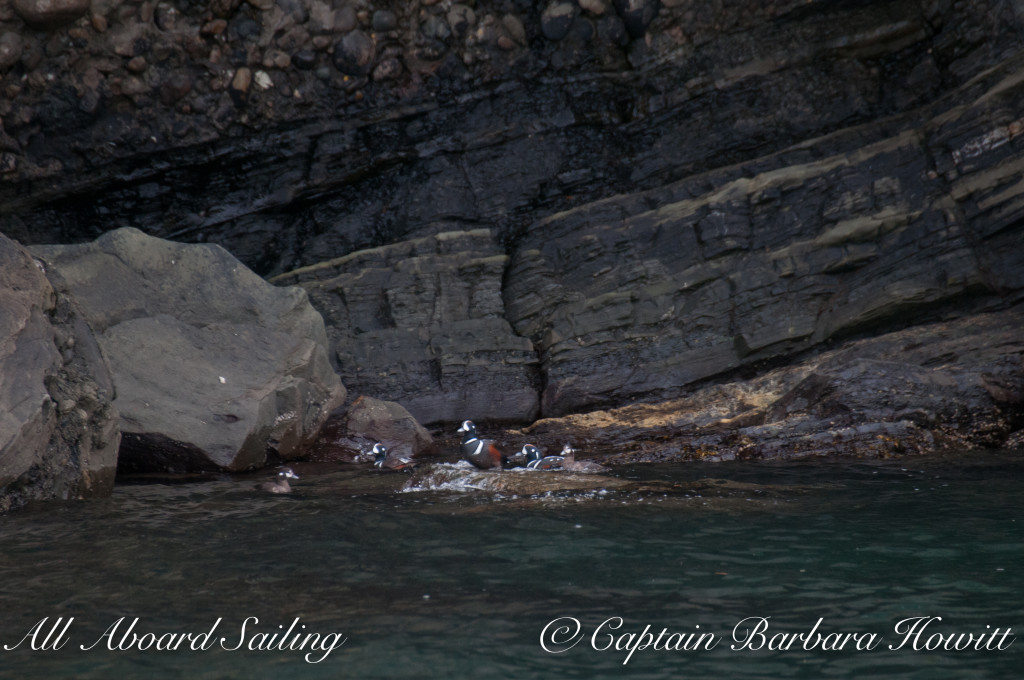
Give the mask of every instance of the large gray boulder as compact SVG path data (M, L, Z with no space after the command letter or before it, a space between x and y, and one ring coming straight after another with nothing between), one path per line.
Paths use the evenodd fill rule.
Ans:
M109 494L113 486L119 440L117 410L111 405L113 386L108 368L87 324L68 296L54 291L38 263L18 244L0 234L0 513L34 499L73 498Z
M346 391L329 363L323 321L300 288L279 288L266 283L219 246L181 244L150 237L131 227L110 232L88 244L32 247L35 255L44 260L55 287L77 299L112 367L123 436L121 469L178 471L202 469L242 470L264 465L270 452L284 459L295 457L316 434L329 412L344 401Z

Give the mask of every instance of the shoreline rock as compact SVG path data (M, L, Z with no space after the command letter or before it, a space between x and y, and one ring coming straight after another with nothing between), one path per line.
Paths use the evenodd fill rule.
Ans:
M265 465L269 452L285 460L297 456L315 435L329 413L345 399L345 389L329 363L322 319L310 306L302 290L270 286L220 247L178 244L150 237L131 227L107 233L91 244L67 246L33 246L30 251L44 262L57 290L76 299L111 365L124 439L119 465L121 471L191 471L205 469L244 470Z
M360 395L349 405L332 413L321 430L321 434L309 451L308 459L312 462L374 462L371 453L374 444L381 443L392 453L401 457L421 457L436 453L435 441L430 432L424 427L399 403Z
M601 463L614 463L789 459L816 456L882 457L947 450L1019 448L1024 444L1024 306L1018 305L847 342L745 380L727 380L700 388L683 398L540 420L512 435L535 439L551 449L572 441L584 455L599 454Z

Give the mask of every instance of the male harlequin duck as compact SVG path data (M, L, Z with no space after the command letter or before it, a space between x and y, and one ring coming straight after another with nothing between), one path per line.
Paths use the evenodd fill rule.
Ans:
M525 454L528 460L526 467L530 469L545 470L551 470L562 469L563 465L563 460L562 456L544 456L535 445L527 444L523 448L521 453Z
M596 473L605 472L610 469L605 466L601 465L592 460L575 461L575 451L568 442L563 448L561 454L563 461L562 465L564 469L575 472Z
M291 468L286 467L279 470L275 480L266 482L258 486L257 488L264 491L272 493L290 493L292 490L288 479L299 479L299 477L293 472Z
M387 448L378 443L374 445L372 452L375 460L374 465L379 470L412 470L415 466L415 462L410 458L397 456L389 453Z
M477 434L475 425L469 420L463 422L457 432L462 433L463 437L460 449L464 459L481 469L490 469L495 468L500 469L508 467L509 461L495 441L488 439L480 439Z

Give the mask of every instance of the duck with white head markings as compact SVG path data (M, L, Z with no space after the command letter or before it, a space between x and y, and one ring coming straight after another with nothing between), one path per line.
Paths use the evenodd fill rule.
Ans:
M279 470L274 481L268 481L256 487L260 490L277 494L290 493L292 489L289 482L290 479L298 480L299 476L295 474L291 468L286 467Z
M525 444L521 452L527 459L526 467L529 469L540 470L551 470L562 469L563 460L562 456L544 456L538 448L531 444Z
M495 441L490 439L482 439L478 436L475 424L467 419L457 431L463 435L460 451L464 459L480 469L502 469L508 467L509 463L507 457Z
M599 473L608 471L610 469L592 460L584 460L576 461L575 456L576 450L568 443L564 445L561 453L563 460L563 468L570 471L588 473Z
M411 470L415 467L415 463L412 458L398 456L388 451L382 444L378 443L373 446L372 452L374 456L374 466L379 470Z

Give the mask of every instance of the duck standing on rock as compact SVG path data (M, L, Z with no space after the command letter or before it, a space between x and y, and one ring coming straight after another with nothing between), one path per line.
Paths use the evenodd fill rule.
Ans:
M526 444L520 452L526 455L527 459L526 468L540 470L555 470L563 468L563 456L544 456L537 447L531 444Z
M284 493L290 493L292 489L289 482L289 479L299 480L298 474L297 476L290 467L286 467L279 470L274 481L269 481L257 486L257 489L271 493L281 494Z
M587 460L575 461L575 451L570 444L566 443L563 448L561 454L563 460L562 467L569 471L588 473L599 473L609 471L608 467L599 464L592 460Z
M388 452L387 448L378 443L374 445L372 452L374 456L374 466L379 470L412 470L415 466L415 462L410 458L397 456Z
M482 469L505 468L509 466L509 460L494 440L478 438L475 424L467 419L456 432L462 433L463 437L460 449L463 458L478 468Z

